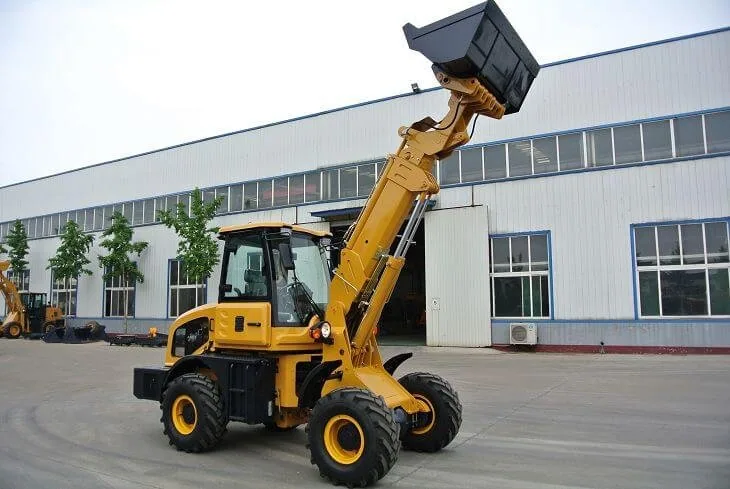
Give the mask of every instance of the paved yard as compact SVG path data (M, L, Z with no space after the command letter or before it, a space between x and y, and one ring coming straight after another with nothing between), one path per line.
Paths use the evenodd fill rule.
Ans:
M425 369L447 377L459 391L464 407L464 421L458 438L442 453L430 455L401 452L398 463L377 487L538 489L547 488L730 488L730 356L667 356L512 354L481 350L417 348L415 358L404 364L396 374ZM159 407L153 402L136 400L131 393L132 367L161 363L162 350L133 347L111 347L103 343L84 345L51 345L36 341L0 339L0 489L195 488L282 488L327 487L309 461L303 429L275 436L256 426L232 425L218 451L201 455L186 455L169 447L161 429ZM385 357L406 348L386 347Z

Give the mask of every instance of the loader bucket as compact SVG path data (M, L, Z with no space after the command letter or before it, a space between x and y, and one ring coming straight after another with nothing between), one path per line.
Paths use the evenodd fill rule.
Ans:
M497 5L493 0L485 2L420 28L415 27L409 23L402 27L410 48L420 52L433 63L436 68L453 77L464 78L476 77L496 98L499 102L505 105L507 114L518 112L539 70L540 66Z

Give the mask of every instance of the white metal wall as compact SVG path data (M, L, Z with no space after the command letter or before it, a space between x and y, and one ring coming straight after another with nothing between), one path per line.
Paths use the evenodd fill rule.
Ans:
M427 330L427 345L432 346L457 346L478 347L491 345L490 305L487 298L491 297L489 276L488 217L487 206L475 206L428 212L425 217L426 308Z
M347 109L183 146L0 189L0 221L153 196L201 187L311 170L318 167L382 157L400 144L396 129L429 115L438 118L445 113L446 94L442 89ZM520 113L509 116L498 122L480 120L473 142L483 142L691 111L730 106L730 30L718 33L546 67L542 69Z
M730 216L730 156L676 163L564 175L484 185L474 187L474 202L489 207L490 234L551 230L555 319L634 319L632 260L630 248L630 225L635 223L712 218ZM468 195L463 188L444 190L442 204L460 200L449 194Z

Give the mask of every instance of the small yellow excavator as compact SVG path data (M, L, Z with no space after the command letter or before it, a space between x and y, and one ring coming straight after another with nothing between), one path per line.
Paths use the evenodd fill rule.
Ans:
M383 362L376 339L377 324L404 265L406 253L431 198L440 188L433 174L434 163L469 141L469 123L477 114L496 119L518 111L540 67L495 3L491 0L424 27L403 26L409 46L425 55L432 63L437 82L451 94L446 115L439 123L428 117L398 131L403 140L396 154L389 156L383 172L359 216L345 235L339 266L329 270L327 252L331 235L280 221L221 227L220 238L224 243L218 301L184 313L170 326L164 366L134 368L133 394L137 397L161 403L163 431L172 446L189 453L212 450L224 435L229 420L262 425L279 432L305 424L311 458L322 476L335 484L365 487L384 477L396 463L401 448L430 453L443 449L456 437L462 422L462 406L457 393L445 379L433 373L410 373L396 380L393 372L413 354L401 353ZM401 227L405 226L394 253L389 252Z
M24 292L19 294L14 283L6 277L4 273L10 266L10 261L1 261L0 266L0 291L4 296L7 312L6 316L0 327L0 335L10 339L15 339L21 336L29 336L34 335L39 337L46 333L64 325L64 319L60 308L47 303L47 295L43 293Z

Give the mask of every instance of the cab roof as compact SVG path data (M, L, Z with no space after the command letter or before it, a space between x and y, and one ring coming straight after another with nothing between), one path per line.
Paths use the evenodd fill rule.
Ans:
M288 228L294 231L319 237L326 237L331 236L331 233L327 232L313 230L305 227L282 222L272 221L262 221L264 222L248 223L248 224L224 226L220 227L219 232L220 234L224 234L252 229L269 228Z

